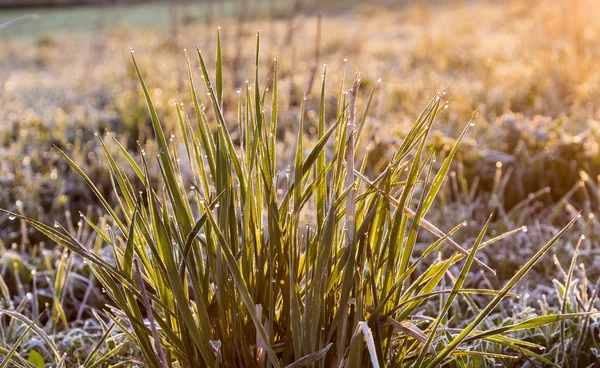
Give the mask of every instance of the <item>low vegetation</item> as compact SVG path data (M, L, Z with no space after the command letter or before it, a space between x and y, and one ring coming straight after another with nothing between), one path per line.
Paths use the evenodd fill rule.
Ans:
M573 96L567 119L547 108L548 117L537 115L549 99L548 90L512 98L512 107L521 113L504 112L489 94L477 115L468 99L481 96L476 87L466 92L458 77L456 101L447 102L450 92L423 87L411 93L398 84L388 87L369 66L362 74L348 72L347 61L320 66L319 49L326 55L355 51L346 43L321 45L317 30L316 60L299 63L265 53L259 31L253 41L242 30L236 57L219 31L216 42L202 41L216 51L214 65L200 48L172 54L173 43L151 45L170 57L163 64L133 49L124 74L128 85L76 95L43 112L30 108L17 118L21 102L9 99L4 113L14 124L3 131L1 216L0 247L0 367L144 366L155 367L450 366L591 366L599 364L597 314L599 284L594 264L598 203L596 128L591 114L585 128L564 125L581 118L575 111L586 98ZM428 67L439 70L444 79L462 67L459 59L436 57L417 47L411 55L423 74ZM428 44L447 57L447 49L430 34ZM425 22L424 7L404 9ZM52 40L39 46L52 60ZM359 17L381 9L359 6ZM14 94L14 81L4 82L4 93ZM511 2L507 9L517 17L522 10ZM389 101L399 100L405 108L401 113ZM386 59L375 44L368 49ZM113 79L122 71L106 69ZM592 66L580 73L594 76ZM169 69L172 79L160 80ZM586 79L578 74L569 83Z

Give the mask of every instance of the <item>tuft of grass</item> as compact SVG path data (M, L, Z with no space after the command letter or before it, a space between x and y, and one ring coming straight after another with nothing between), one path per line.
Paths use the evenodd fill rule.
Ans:
M368 151L358 149L370 102L363 111L356 112L360 78L356 75L349 91L343 78L337 96L338 108L333 121L326 121L326 72L322 76L318 133L315 144L308 146L304 129L306 97L299 111L295 154L290 163L277 156L278 69L276 60L271 91L261 87L259 68L260 35L257 31L254 81L239 92L237 122L226 121L223 104L223 69L220 37L217 43L214 79L210 74L202 52L196 49L204 86L197 86L188 59L188 80L193 120L179 102L175 104L178 130L168 138L132 50L131 55L149 110L158 154L133 157L112 134L97 137L107 158L116 205L112 205L95 183L61 148L57 151L85 181L107 213L106 226L100 226L83 214L82 218L112 254L106 256L57 223L53 226L5 209L11 218L20 218L72 253L82 256L112 303L104 308L103 333L83 366L94 367L104 363L96 352L105 341L115 353L124 343L114 343L113 330L135 344L146 367L244 366L283 367L435 366L453 363L494 361L521 357L546 362L540 344L512 337L512 333L560 322L561 341L565 341L565 321L580 317L589 321L592 310L570 312L566 301L557 314L520 320L508 327L494 328L487 322L505 299L517 296L510 291L549 249L576 223L577 217L538 250L500 290L465 287L476 266L491 275L495 272L478 257L478 250L506 237L502 234L486 241L487 222L470 248L451 239L466 224L460 223L446 234L426 220L460 144L474 122L469 120L439 169L434 171L435 151L427 144L436 119L444 111L443 92L438 92L423 109L378 178L367 178L366 167ZM28 366L15 352L22 339L16 340L4 358ZM55 353L45 362L60 366L64 358ZM424 231L432 234L434 240L426 244L418 241ZM22 321L27 330L37 332L34 321ZM232 126L239 132L239 143L231 137ZM68 271L56 279L59 286L68 278ZM208 98L201 100L198 88L204 88ZM120 158L108 147L116 143ZM56 323L62 318L58 313L50 318ZM286 175L278 171L289 163ZM571 284L572 266L566 283Z

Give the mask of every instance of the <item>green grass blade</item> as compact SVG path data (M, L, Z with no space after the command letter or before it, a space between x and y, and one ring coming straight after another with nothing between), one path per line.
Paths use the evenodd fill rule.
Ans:
M504 297L514 286L535 264L575 223L579 219L579 215L573 219L557 234L546 244L522 267L519 270L507 283L502 289L501 294L495 297L463 331L459 334L432 360L427 367L432 368L439 364L467 338L471 331L475 329L492 311L501 301Z

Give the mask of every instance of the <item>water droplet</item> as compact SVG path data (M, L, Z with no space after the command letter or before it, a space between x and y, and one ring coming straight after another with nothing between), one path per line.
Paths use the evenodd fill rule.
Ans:
M14 215L9 215L8 219L9 217L9 221L10 219L12 221L16 219L16 216Z
M474 121L473 123L472 121L469 125L472 127L476 126L475 125Z
M61 225L57 222L54 222L54 226L55 228L59 228L60 226Z
M134 53L135 51L135 49L131 47L130 50L131 53Z
M524 226L521 228L522 232L527 232L528 231L528 227L526 226Z

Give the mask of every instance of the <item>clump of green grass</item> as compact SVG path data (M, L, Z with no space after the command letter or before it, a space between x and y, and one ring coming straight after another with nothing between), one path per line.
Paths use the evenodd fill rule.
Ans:
M138 162L112 134L108 134L132 172L130 176L102 137L97 136L110 166L110 179L119 205L113 207L83 170L59 148L60 155L83 177L109 215L108 225L100 226L83 214L82 220L97 233L98 241L106 244L113 256L104 257L58 223L53 226L5 210L13 218L19 217L60 245L84 258L112 303L104 309L103 334L82 366L93 367L103 363L97 352L106 342L115 355L124 343L114 340L113 329L136 345L147 367L243 366L276 367L382 365L432 367L442 364L512 359L521 355L549 363L541 354L543 345L512 337L511 333L589 315L590 311L570 313L566 307L556 314L520 320L508 326L486 329L483 324L505 299L517 296L510 291L574 223L574 219L536 252L500 290L465 287L474 267L489 273L495 272L477 257L477 251L520 229L485 240L489 219L469 249L451 239L466 224L460 223L446 234L426 220L460 143L474 121L469 121L438 170L434 171L434 151L426 144L436 118L444 110L443 93L438 92L417 118L380 176L371 179L364 175L369 154L358 150L371 99L378 84L372 86L364 112L355 109L360 80L357 74L349 90L344 90L345 76L341 80L335 121L326 121L326 68L322 75L316 143L309 148L304 131L306 98L301 104L294 159L285 175L279 171L286 166L275 148L278 122L278 63L275 59L271 88L261 88L258 63L259 37L257 32L254 82L239 90L236 123L224 120L221 44L218 37L214 77L210 76L201 51L197 52L210 113L204 110L188 59L188 79L194 116L190 119L181 103L175 103L179 131L169 138L160 121L132 50L132 58L149 107L158 152L155 157L142 153ZM11 360L27 366L23 358L14 354L23 339L17 339L3 354L2 368ZM34 321L24 320L23 337L29 332L45 335ZM433 234L435 240L425 246L417 241L423 231ZM237 123L240 144L234 143L229 129ZM48 353L47 362L60 365L61 355Z

